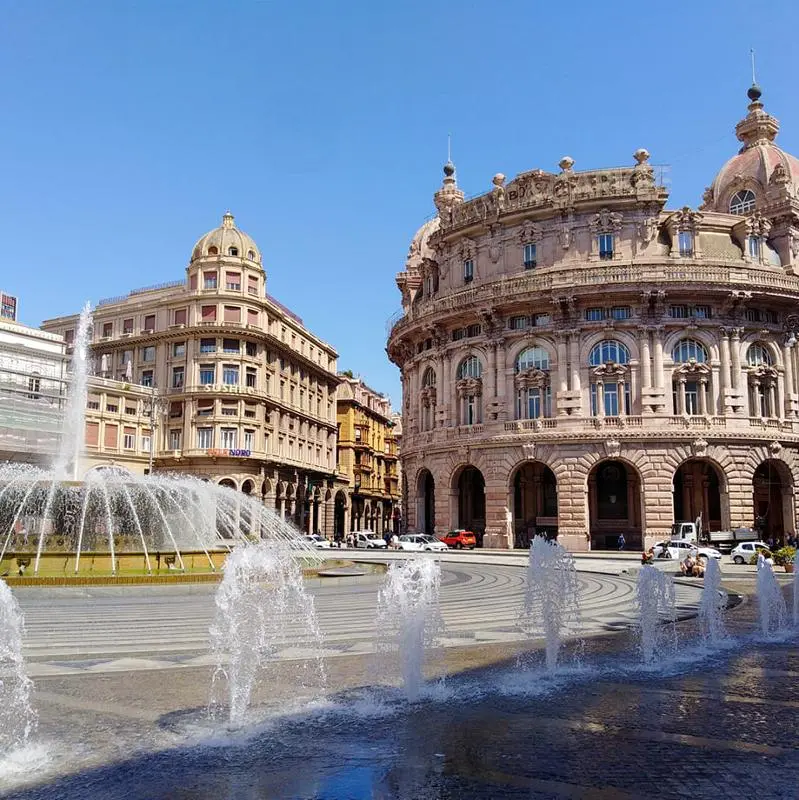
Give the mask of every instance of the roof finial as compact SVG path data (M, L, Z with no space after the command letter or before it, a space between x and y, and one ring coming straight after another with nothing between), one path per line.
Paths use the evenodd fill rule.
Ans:
M451 134L448 132L447 141L447 161L443 169L445 175L445 179L453 179L455 171L455 167L451 159Z
M755 73L755 53L754 49L750 48L751 63L752 69L752 86L757 84Z
M762 95L762 91L756 82L755 67L755 54L754 49L750 48L750 53L752 72L752 84L747 93L747 95L752 103L757 103Z
M223 216L223 228L234 228L234 217L228 209Z
M448 133L448 137L447 160L449 162L451 162L451 133Z

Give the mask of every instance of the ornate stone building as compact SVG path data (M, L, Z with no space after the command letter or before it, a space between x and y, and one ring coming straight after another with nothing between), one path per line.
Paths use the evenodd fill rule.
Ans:
M93 356L100 376L140 385L154 395L158 413L154 415L154 469L193 474L259 497L304 530L332 533L336 427L335 392L338 383L335 350L308 330L301 319L268 295L260 250L252 239L234 225L233 215L227 213L220 226L199 239L194 246L184 279L100 302L94 312ZM74 336L78 317L72 316L45 321L44 329L64 335L68 344Z
M394 434L394 422L389 400L349 373L339 373L340 384L337 393L338 436L337 445L337 462L340 480L346 481L346 487L338 488L335 498L335 538L343 538L351 531L369 529L381 534L398 532L400 511L397 439Z
M467 201L457 186L453 164L445 165L443 187L433 196L438 213L414 235L405 269L396 276L404 309L391 325L387 353L403 372L403 470L407 479L409 529L441 532L460 526L484 532L486 546L524 546L535 532L556 533L571 550L613 547L622 532L631 548L668 536L671 522L700 518L704 531L754 525L779 538L796 530L795 478L799 461L797 332L799 328L799 161L776 146L778 122L764 110L758 86L751 87L747 115L735 128L743 148L722 167L698 208L667 209L668 194L645 149L636 150L632 166L579 172L570 157L562 158L557 174L535 169L509 180L498 173L489 192Z

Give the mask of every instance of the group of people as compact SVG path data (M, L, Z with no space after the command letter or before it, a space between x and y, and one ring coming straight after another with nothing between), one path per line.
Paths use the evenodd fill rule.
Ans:
M683 576L692 577L703 578L705 573L705 560L699 557L696 551L690 551L686 557L680 563L680 570ZM642 565L653 564L655 557L654 547L650 547L647 551L642 552L641 561ZM667 549L662 552L660 557L671 558L670 554Z

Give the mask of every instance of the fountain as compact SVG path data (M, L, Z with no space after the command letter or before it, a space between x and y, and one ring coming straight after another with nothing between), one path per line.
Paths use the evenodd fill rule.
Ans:
M639 612L638 627L642 659L645 664L651 664L656 660L672 653L676 648L676 598L674 584L670 577L651 565L645 565L640 570L637 581L637 601Z
M293 527L256 499L186 475L135 476L120 468L93 469L84 481L78 481L88 383L91 309L88 303L81 313L74 346L72 374L59 449L49 470L22 464L0 464L0 571L24 573L32 567L33 575L85 571L115 575L121 572L151 574L156 571L216 570L232 544L255 539L267 539L289 544L312 557L316 554Z
M727 602L726 595L721 586L721 571L717 559L707 559L705 566L704 583L699 609L699 622L702 635L706 643L710 645L717 644L726 636L723 615Z
M243 723L259 676L274 659L280 647L297 647L310 653L318 653L321 646L321 636L317 625L313 598L304 589L301 570L291 550L275 542L264 542L257 545L239 548L228 557L223 580L216 594L216 615L210 631L212 650L216 656L216 668L212 681L212 707L216 705L215 692L221 678L226 677L230 725L238 727ZM315 665L317 680L323 681L321 660L314 654L310 659Z
M17 602L5 582L0 579L0 753L4 754L26 745L35 729L37 719L30 700L32 682L26 675L22 653L22 643L23 621Z
M575 626L579 623L578 580L573 556L557 542L550 542L541 537L535 537L530 548L527 576L527 586L520 624L529 637L543 634L545 640L546 668L551 671L556 668L559 650L564 636L570 626Z
M787 616L787 610L786 603L771 565L760 553L757 559L757 591L761 631L764 637L778 632L785 627Z
M793 592L793 623L795 627L799 626L799 569L794 568L794 577L792 582Z
M377 651L385 658L398 659L406 697L410 702L415 702L419 697L422 685L425 659L430 649L436 646L443 627L439 604L441 570L438 562L427 556L418 556L405 561L392 563L388 571L385 582L378 595L377 629L378 633Z

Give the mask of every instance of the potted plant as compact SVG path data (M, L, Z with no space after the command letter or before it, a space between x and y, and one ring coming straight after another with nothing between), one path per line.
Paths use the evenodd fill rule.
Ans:
M791 546L785 546L775 551L773 555L775 565L782 566L785 568L786 573L794 573L794 562L796 554L796 548Z

